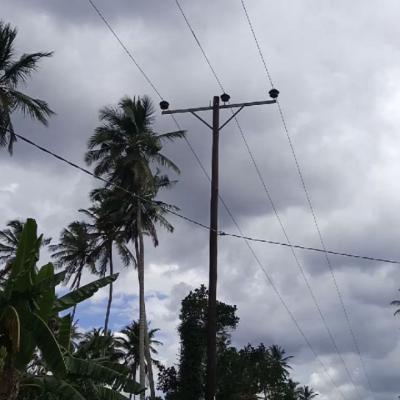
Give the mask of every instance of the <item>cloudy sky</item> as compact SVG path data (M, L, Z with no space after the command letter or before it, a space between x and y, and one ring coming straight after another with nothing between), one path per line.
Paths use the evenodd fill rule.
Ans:
M400 27L398 20L400 5L396 0L376 1L246 1L275 86L281 91L280 100L327 248L379 257L399 259L398 245L400 218L397 213L400 195L397 185L400 169L400 116ZM254 253L275 284L293 316L327 369L321 368L249 250L243 240L224 237L220 241L219 270L219 298L237 306L241 322L233 337L234 345L278 343L293 356L294 376L300 383L312 385L320 394L320 399L339 399L340 393L331 385L333 380L345 399L394 399L400 392L400 356L399 323L388 303L399 295L400 274L398 265L348 259L336 256L329 257L371 385L371 393L324 255L295 251L348 371L339 358L290 249L252 243ZM158 103L158 97L86 0L0 0L1 18L18 27L17 53L55 50L54 57L45 60L25 91L48 101L57 114L46 128L15 114L16 131L82 165L87 140L98 123L98 111L102 106L116 104L121 97L148 94ZM96 0L99 7L164 98L175 108L205 106L221 91L173 0ZM0 152L0 226L14 218L35 217L44 233L56 239L63 227L80 216L76 209L89 206L88 193L98 182L19 141L12 159L5 150ZM208 236L204 230L171 216L175 229L174 235L160 233L161 243L156 250L147 242L146 265L147 308L153 327L161 328L160 358L169 363L175 363L178 349L176 331L180 302L190 289L207 282ZM239 0L180 1L224 87L234 102L266 99L270 87ZM276 106L259 106L243 110L238 119L291 242L319 248L320 242ZM245 234L285 242L284 235L258 177L236 125L232 123L221 133L221 194ZM165 151L182 169L177 186L162 197L180 207L182 213L206 224L208 220L209 183L184 141L166 146ZM136 271L122 268L112 309L112 327L116 330L138 316ZM182 115L178 120L207 170L210 164L210 132L196 118ZM102 325L107 294L105 290L77 310L83 329ZM161 132L176 129L170 118L157 113L156 129ZM237 233L236 227L221 206L220 224L222 230Z

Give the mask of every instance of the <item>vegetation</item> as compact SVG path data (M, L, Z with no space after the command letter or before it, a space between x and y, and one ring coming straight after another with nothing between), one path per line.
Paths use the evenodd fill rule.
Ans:
M0 375L0 400L43 398L51 398L81 400L86 399L124 398L120 392L139 393L141 388L125 373L123 366L106 358L83 359L76 356L71 345L72 322L70 314L61 315L60 313L91 297L95 292L117 278L117 275L100 279L59 297L56 293L56 286L65 279L67 271L55 273L53 265L49 263L39 268L36 264L39 258L39 252L43 236L37 237L35 220L26 220L18 244L15 258L11 262L11 269L6 281L0 288L0 347L2 351L2 369Z
M168 188L172 184L167 176L160 173L160 168L166 168L178 173L179 169L173 162L162 153L162 143L166 140L173 140L182 137L184 133L180 131L161 134L156 134L152 128L154 110L149 97L133 98L125 97L119 103L117 107L106 107L100 110L100 121L102 122L88 142L89 150L86 155L86 162L90 165L95 164L94 173L107 179L111 183L104 188L109 190L106 197L108 206L107 212L119 216L117 230L122 229L125 235L125 240L134 244L136 264L138 272L140 312L139 317L139 370L140 382L144 387L145 381L145 357L147 361L150 383L151 399L155 398L154 382L152 376L151 358L149 348L145 344L148 339L144 294L144 234L148 235L152 238L154 245L158 244L156 225L161 225L171 232L174 228L164 217L166 205L153 202L160 188ZM140 396L144 400L144 393Z
M274 345L267 347L262 343L255 347L249 344L242 349L238 349L231 345L230 334L237 326L239 320L236 314L236 307L218 301L217 306L217 347L218 369L216 398L221 400L258 399L272 399L299 400L310 399L318 395L307 386L299 387L297 383L290 379L290 367L289 362L291 357L286 355L284 350L278 346ZM161 367L159 375L159 389L164 392L166 400L179 400L188 399L199 400L204 398L205 376L207 302L208 294L204 285L192 292L182 301L179 330L181 344L180 355L178 367Z
M48 118L54 113L45 101L35 98L33 98L17 89L21 84L25 84L27 80L38 67L38 63L42 58L51 56L52 52L40 52L29 54L24 54L18 59L14 59L14 42L18 31L0 20L0 147L8 146L8 149L11 155L13 150L13 145L16 140L15 134L11 118L11 114L16 111L20 111L47 126Z
M167 400L202 400L205 390L207 334L206 330L208 293L205 285L193 290L181 301L179 329L180 345L177 365L164 366L158 358L158 329L150 329L146 314L145 293L145 251L147 238L155 248L159 243L158 228L173 233L173 227L166 217L167 212L178 208L157 200L161 190L171 188L176 183L168 174L180 174L178 166L164 154L163 144L185 137L183 131L157 133L154 129L154 110L150 98L145 97L123 97L116 106L103 107L99 112L99 125L89 139L84 160L107 183L89 193L90 205L79 210L81 216L62 230L57 243L49 246L51 239L38 234L34 219L9 221L0 234L0 400L123 400L138 395L142 399L157 400L153 366L158 368L158 388ZM280 345L259 343L235 348L230 337L239 324L236 306L217 302L217 400L309 400L318 396L314 389L293 380L291 358ZM7 147L11 155L16 141L12 120L13 113L20 112L46 125L53 112L45 101L31 97L19 90L37 69L40 59L52 56L51 51L26 54L15 60L14 43L18 31L0 20L0 147ZM131 317L118 332L110 330L114 286L119 266L133 266L137 269L139 292L139 314ZM78 304L88 299L101 288L109 289L103 325L85 331L75 318ZM38 265L40 249L48 245L54 264ZM395 315L400 315L400 300L394 300ZM82 284L94 276L96 280ZM139 371L139 383L135 382Z

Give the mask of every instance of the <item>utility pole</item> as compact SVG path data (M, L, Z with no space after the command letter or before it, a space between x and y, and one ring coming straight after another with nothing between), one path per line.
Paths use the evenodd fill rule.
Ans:
M231 97L225 93L221 95L221 99L224 105L220 105L220 100L219 96L213 96L213 106L184 109L168 110L169 106L168 102L164 100L159 103L163 114L191 113L204 124L212 130L212 161L211 184L210 217L209 258L208 312L207 313L207 362L206 387L205 400L215 400L217 371L216 354L217 316L217 287L218 243L218 210L219 188L219 133L244 107L267 104L274 104L279 94L278 89L272 89L268 92L272 100L267 100L235 104L226 104ZM233 114L220 126L219 120L220 109L231 109ZM212 126L195 112L212 110ZM238 108L234 113L233 109Z

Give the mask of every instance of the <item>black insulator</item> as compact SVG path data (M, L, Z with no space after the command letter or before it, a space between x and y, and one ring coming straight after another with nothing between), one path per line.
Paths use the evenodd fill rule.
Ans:
M269 93L270 97L274 99L276 99L277 98L279 94L279 90L278 90L274 88L270 90Z
M167 101L163 100L159 103L161 110L167 110L169 107L169 103Z
M220 96L220 97L223 102L225 103L229 101L230 100L230 96L228 94L224 93Z

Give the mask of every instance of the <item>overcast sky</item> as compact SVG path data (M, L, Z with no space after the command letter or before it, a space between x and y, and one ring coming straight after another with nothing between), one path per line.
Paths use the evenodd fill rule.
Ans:
M285 113L287 124L320 225L328 249L399 259L399 205L400 85L400 4L396 1L263 1L247 0L247 6ZM272 279L301 328L346 399L394 399L400 392L400 361L399 320L394 317L389 302L399 296L400 274L398 265L329 257L374 393L370 391L324 255L295 251L350 374L351 381L330 339L290 249L254 243L253 250ZM82 165L87 141L98 123L98 111L102 106L116 104L123 95L150 95L156 104L160 100L86 0L0 0L1 18L18 27L17 53L54 50L54 57L45 60L24 91L47 101L56 112L47 128L14 114L16 131ZM164 98L175 108L203 106L222 93L173 0L96 0L99 7ZM219 271L219 298L238 307L240 324L233 336L234 345L278 343L293 357L294 377L303 384L309 384L319 392L321 400L341 397L297 330L245 243L241 239L220 238ZM12 159L4 148L0 153L0 226L14 218L36 217L41 231L56 239L63 227L80 216L76 209L89 206L88 193L98 182L19 141ZM174 235L160 233L161 243L156 250L147 242L146 269L147 310L153 327L161 328L160 357L169 364L176 362L178 347L176 332L180 302L190 289L208 281L208 233L173 216ZM266 100L270 87L239 0L197 1L182 0L182 6L232 102ZM276 105L251 107L242 111L238 118L291 242L316 247L321 246ZM231 123L221 134L220 190L223 197L246 235L286 241L250 159L235 123ZM182 213L206 224L208 220L209 183L184 141L166 146L165 151L182 169L177 186L162 197L180 207ZM136 271L123 268L116 286L111 322L115 330L138 316ZM205 166L209 171L211 134L208 129L190 115L177 118ZM104 290L77 310L83 329L102 325L107 294ZM176 129L171 120L157 113L156 128L161 132ZM221 206L220 224L223 231L238 232Z

